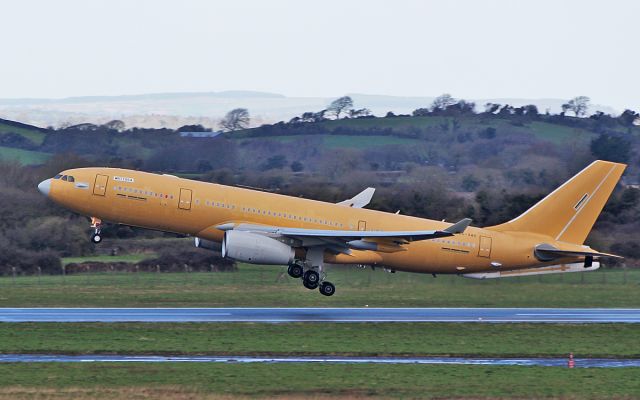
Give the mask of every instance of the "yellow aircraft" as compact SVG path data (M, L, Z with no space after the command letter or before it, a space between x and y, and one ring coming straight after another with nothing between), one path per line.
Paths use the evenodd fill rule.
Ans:
M335 286L325 279L324 263L380 266L392 272L399 271L438 274L456 274L473 278L490 278L547 273L573 272L598 269L600 257L617 257L596 251L583 244L595 221L624 171L626 165L603 161L595 161L520 216L500 225L483 228L469 226L471 219L463 219L455 224L365 209L375 189L369 188L351 199L335 204L216 184L183 179L174 176L111 168L88 168L70 169L40 183L37 188L52 200L77 213L91 217L93 230L92 243L100 243L102 221L190 235L195 237L196 246L221 252L222 256L248 263L289 266L288 271L292 277L301 278L304 286L329 296L335 293Z

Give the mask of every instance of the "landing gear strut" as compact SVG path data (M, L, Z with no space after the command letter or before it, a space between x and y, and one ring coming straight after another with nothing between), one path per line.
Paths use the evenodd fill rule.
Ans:
M325 275L323 271L324 261L324 248L319 246L318 247L309 247L305 260L297 260L290 264L287 271L289 275L294 278L302 278L302 282L304 287L311 290L318 289L322 295L331 296L335 293L335 286L330 282L324 280Z
M97 218L93 217L91 219L91 226L94 230L94 231L91 235L90 239L92 244L98 244L102 241L101 228L101 220Z

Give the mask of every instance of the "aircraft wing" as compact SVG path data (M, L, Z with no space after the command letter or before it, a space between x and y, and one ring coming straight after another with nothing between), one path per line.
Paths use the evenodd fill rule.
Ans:
M471 224L471 219L466 218L442 230L393 231L366 231L310 229L267 226L231 223L217 226L216 228L224 231L233 230L240 230L261 233L268 235L286 237L300 240L311 245L323 242L345 247L366 250L376 250L388 247L398 246L413 241L426 240L450 236L463 232Z
M356 208L362 208L368 205L372 198L376 188L368 187L357 195L350 199L346 200L337 203L335 204Z

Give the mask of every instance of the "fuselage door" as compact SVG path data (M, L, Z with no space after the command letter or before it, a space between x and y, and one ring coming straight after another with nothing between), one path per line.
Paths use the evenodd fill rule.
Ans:
M93 194L96 195L101 196L105 196L107 183L108 183L108 176L99 174L97 174L95 180L93 190Z
M192 190L188 189L181 188L180 190L180 194L178 208L181 209L186 210L190 210L191 208L192 196Z
M366 221L361 220L359 221L358 222L358 231L366 231Z
M486 257L486 258L490 257L491 251L492 239L493 238L484 236L480 236L479 250L478 255L480 257Z

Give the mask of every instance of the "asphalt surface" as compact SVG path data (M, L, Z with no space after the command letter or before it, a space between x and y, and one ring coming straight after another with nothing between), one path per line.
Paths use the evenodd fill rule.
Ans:
M17 363L60 362L65 363L86 362L118 362L151 363L179 362L196 363L324 363L347 364L446 364L469 365L518 366L545 366L568 367L568 359L556 358L520 358L516 359L502 358L468 358L454 357L450 358L436 357L401 358L395 357L333 357L329 356L305 357L273 357L225 356L142 356L120 355L46 355L9 354L0 356L0 363ZM576 368L591 368L640 367L640 359L589 359L578 358L574 359Z
M0 322L257 322L272 323L295 322L463 322L508 323L526 322L531 323L640 323L640 309L536 308L0 308Z

